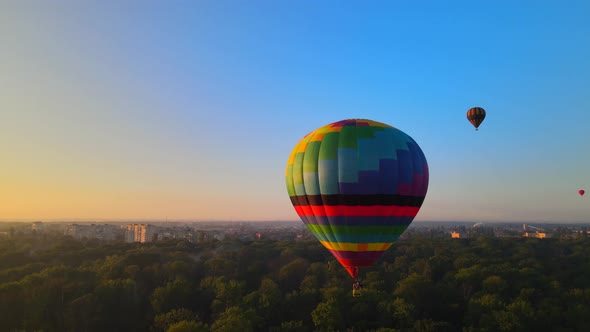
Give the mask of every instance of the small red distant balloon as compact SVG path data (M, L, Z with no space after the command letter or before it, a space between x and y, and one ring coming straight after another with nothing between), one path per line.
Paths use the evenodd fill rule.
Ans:
M578 192L580 196L583 196L585 194L585 190L579 190Z

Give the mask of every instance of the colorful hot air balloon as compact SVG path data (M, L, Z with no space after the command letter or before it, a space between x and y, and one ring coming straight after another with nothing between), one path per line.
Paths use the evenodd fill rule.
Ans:
M353 278L357 277L359 267L370 266L396 241L416 216L424 200L427 191L429 175L426 159L418 144L409 136L400 130L386 124L366 119L348 119L328 124L313 131L302 138L292 151L286 167L286 182L288 193L296 211L307 227L332 254Z
M585 190L579 190L578 192L580 196L583 196L585 194Z
M472 124L475 128L477 132L478 128L485 118L486 117L486 113L484 109L480 107L472 107L474 108L470 108L467 112L467 118Z

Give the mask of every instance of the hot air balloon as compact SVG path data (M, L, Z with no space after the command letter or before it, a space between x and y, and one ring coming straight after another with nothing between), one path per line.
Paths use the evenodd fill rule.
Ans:
M580 196L583 196L585 194L585 190L579 190L578 192Z
M472 124L475 128L477 132L478 128L486 117L486 113L484 109L480 107L472 107L474 108L470 108L467 112L467 118Z
M427 162L421 149L412 138L400 130L386 124L366 119L348 119L329 124L312 131L301 139L293 149L287 162L286 173L287 190L294 208L301 219L320 242L348 272L352 278L357 278L360 267L371 266L396 241L417 215L427 192L429 175Z

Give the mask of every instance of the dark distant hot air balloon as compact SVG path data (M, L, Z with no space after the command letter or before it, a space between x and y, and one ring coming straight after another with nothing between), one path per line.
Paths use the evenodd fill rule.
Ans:
M354 279L358 276L359 268L372 265L396 241L417 215L426 195L429 176L426 159L418 144L409 136L400 130L383 123L362 119L350 119L332 123L316 129L302 138L292 151L286 167L286 182L288 193L296 211L307 227Z
M467 112L467 118L472 124L475 128L477 132L478 128L485 118L486 117L486 113L484 109L480 107L472 107L474 108L470 108Z
M585 190L579 190L578 192L580 196L583 196L585 194Z

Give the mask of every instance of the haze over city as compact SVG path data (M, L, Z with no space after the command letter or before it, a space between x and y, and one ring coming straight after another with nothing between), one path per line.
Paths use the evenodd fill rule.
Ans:
M541 1L478 3L468 1L415 3L378 1L367 4L348 2L210 1L74 2L11 1L0 4L0 221L185 220L256 221L299 220L285 189L285 167L291 150L304 135L317 128L342 119L365 118L383 122L403 130L419 144L428 162L430 177L427 195L415 221L473 221L590 222L590 197L578 195L578 189L590 189L590 145L587 130L590 119L590 44L590 4L586 1ZM477 132L466 118L466 111L473 106L484 107L488 115Z

